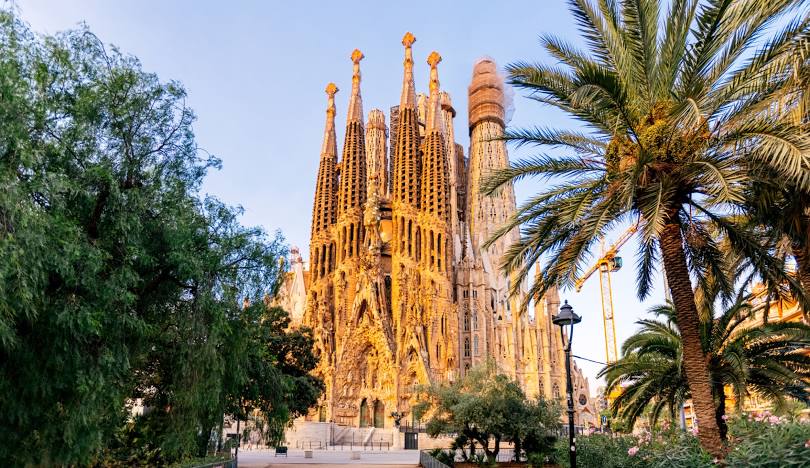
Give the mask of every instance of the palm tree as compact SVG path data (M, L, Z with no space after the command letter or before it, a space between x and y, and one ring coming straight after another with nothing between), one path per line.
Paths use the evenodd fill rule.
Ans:
M641 246L638 267L638 295L646 298L658 264L662 262L678 315L683 343L684 366L698 418L705 422L700 434L702 446L719 458L724 451L718 427L713 422L714 407L708 363L701 346L699 320L691 280L711 271L716 278L725 278L723 257L702 221L712 223L768 280L787 281L801 300L805 299L795 279L785 277L783 262L770 256L753 235L725 217L742 201L752 158L797 184L810 187L810 173L806 163L810 140L795 124L767 118L763 111L772 101L774 76L790 71L810 41L810 20L802 9L799 17L771 35L763 46L753 50L783 15L794 12L802 2L783 0L707 0L673 0L662 18L657 0L599 0L597 8L587 0L569 1L588 50L584 51L554 36L541 38L546 49L559 63L553 66L523 62L508 65L509 83L528 91L532 100L556 107L586 125L584 132L542 127L510 131L503 137L520 145L534 145L568 151L567 155L542 154L522 160L493 174L484 187L485 193L493 194L502 186L533 175L553 183L518 207L516 214L495 233L490 243L520 226L521 238L506 251L501 266L525 279L541 256L546 266L527 297L540 294L553 285L571 287L594 244L622 223L640 221ZM516 294L521 285L514 281L511 293ZM731 295L731 279L722 288Z
M810 191L800 185L783 179L766 165L755 167L753 181L746 197L746 210L752 222L763 227L773 243L780 248L782 254L791 254L795 260L797 267L797 276L805 291L810 291ZM810 125L810 94L806 93L810 85L810 60L802 57L794 72L777 78L785 81L774 87L782 89L782 93L777 97L777 104L765 112L772 117L789 120L794 124L803 127L806 133ZM808 316L809 311L806 307L803 312Z
M739 408L751 391L781 405L787 396L810 403L810 356L805 351L810 345L810 326L800 322L757 323L755 311L748 299L741 297L714 319L704 319L699 323L704 347L707 351L716 407L715 420L725 441L727 429L723 416L726 412L724 387L729 387ZM675 412L685 400L691 396L683 366L683 345L673 305L670 303L652 308L650 312L666 320L646 319L636 322L641 328L623 343L623 357L604 368L598 375L607 379L607 394L619 388L622 393L612 402L611 411L631 426L648 407L653 425L665 409L674 418ZM706 310L702 317L713 317L713 310ZM699 419L702 430L704 420Z

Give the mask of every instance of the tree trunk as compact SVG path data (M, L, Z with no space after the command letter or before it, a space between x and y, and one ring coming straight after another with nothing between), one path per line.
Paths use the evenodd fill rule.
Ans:
M683 350L683 364L693 403L694 412L699 424L698 436L702 447L715 457L724 458L725 450L715 416L715 407L712 389L712 381L705 353L703 349L700 330L700 320L695 301L686 259L680 227L677 223L667 223L660 236L661 248L666 277L675 308L677 325L681 335Z
M716 408L715 419L719 429L720 435L723 441L727 441L728 426L726 422L723 418L726 413L725 406L725 397L724 386L721 384L715 383L714 388L714 393L717 399Z

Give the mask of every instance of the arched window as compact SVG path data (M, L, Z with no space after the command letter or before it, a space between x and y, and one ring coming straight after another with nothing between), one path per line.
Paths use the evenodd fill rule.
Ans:
M468 337L465 337L464 340L464 357L470 357L470 341Z
M473 310L472 315L473 330L478 330L479 326L478 319L478 314L475 310L474 312Z
M477 335L474 337L473 346L473 355L477 356L479 353L479 338Z
M463 327L464 331L469 331L470 329L470 323L469 314L466 310L464 313L463 323Z
M553 398L558 399L560 399L560 392L558 384L555 383L553 386L553 390L552 392L553 394Z

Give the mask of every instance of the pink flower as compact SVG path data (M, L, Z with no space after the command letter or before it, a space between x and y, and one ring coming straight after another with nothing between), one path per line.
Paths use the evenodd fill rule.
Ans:
M779 417L775 416L769 416L768 419L769 424L773 425L778 424L782 421L781 420Z
M698 427L693 427L691 430L692 434L696 436L699 434L699 430Z
M728 415L724 414L721 418L723 421L727 421L729 419Z
M804 443L805 448L810 448L810 439L808 439L805 443L805 445Z
M628 455L631 456L635 456L637 453L639 449L637 446L634 446L629 449L628 450Z

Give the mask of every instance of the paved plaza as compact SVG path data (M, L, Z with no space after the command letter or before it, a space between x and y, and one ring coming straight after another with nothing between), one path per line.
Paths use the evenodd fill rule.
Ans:
M313 458L304 458L304 450L291 449L287 457L281 456L276 457L273 449L263 450L239 451L239 468L282 468L286 467L299 468L307 468L300 465L308 465L320 467L347 465L387 468L412 468L417 466L419 461L419 450L360 451L360 460L351 460L352 451L348 450L343 451L325 450L313 450Z

